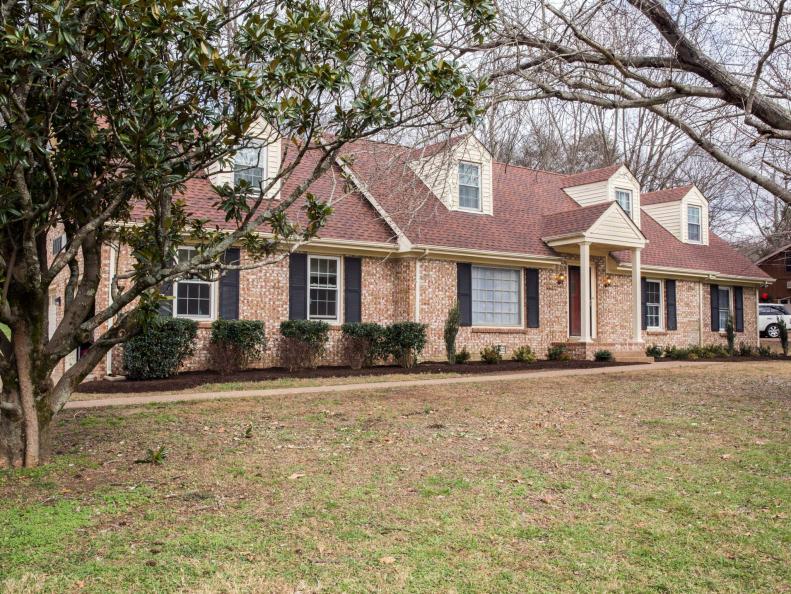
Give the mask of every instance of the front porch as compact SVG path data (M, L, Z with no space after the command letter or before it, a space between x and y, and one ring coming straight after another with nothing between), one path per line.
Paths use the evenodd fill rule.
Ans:
M641 253L647 242L646 238L617 202L606 205L597 205L581 209L587 212L570 219L562 214L547 221L547 234L543 240L557 252L567 256L567 284L568 338L563 344L573 359L592 359L596 350L608 350L622 360L643 360L645 345L642 336L643 318L641 288ZM630 278L621 276L617 280L607 272L607 260L612 258L611 252L630 252L631 268ZM596 267L594 260L604 262L603 266Z

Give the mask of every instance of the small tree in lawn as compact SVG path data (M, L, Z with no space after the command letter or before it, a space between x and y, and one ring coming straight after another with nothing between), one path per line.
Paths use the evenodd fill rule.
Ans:
M789 350L788 331L788 327L784 319L780 318L778 323L779 325L779 337L782 349L784 356L788 356Z
M328 7L314 0L243 3L186 2L182 0L107 0L98 4L90 0L6 0L0 12L3 33L0 90L0 322L11 329L0 337L0 466L36 466L46 453L50 425L77 385L113 346L136 334L155 314L162 298L158 285L192 274L213 282L221 271L241 266L221 258L230 245L242 245L252 266L271 260L273 255L316 235L330 213L330 206L309 192L310 185L333 166L345 144L386 130L469 124L477 117L476 94L481 88L451 61L438 54L437 37L451 25L457 38L477 34L494 16L490 0L430 0L421 4L421 14L384 1ZM252 132L262 121L287 147L282 166L256 188L244 181L217 189L216 207L228 224L222 232L193 215L179 196L188 182L210 171L230 170L235 152L250 145ZM127 246L135 263L132 270L115 273L109 296L96 299L109 242ZM56 328L48 328L48 296L57 279L66 277L61 319ZM58 363L82 344L81 358L54 382L52 372ZM273 194L303 162L299 183L274 199ZM48 250L50 234L56 228L66 239L57 255ZM176 258L179 244L195 245L194 255L183 262ZM302 224L292 223L286 211L300 200Z
M460 323L460 313L458 303L455 303L448 313L444 328L444 338L446 349L447 359L450 364L456 363L456 339L458 334Z

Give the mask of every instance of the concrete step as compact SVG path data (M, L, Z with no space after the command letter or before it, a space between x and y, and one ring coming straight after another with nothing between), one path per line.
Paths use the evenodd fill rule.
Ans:
M654 358L646 355L644 351L617 351L612 353L614 358L617 362L640 363L654 363Z

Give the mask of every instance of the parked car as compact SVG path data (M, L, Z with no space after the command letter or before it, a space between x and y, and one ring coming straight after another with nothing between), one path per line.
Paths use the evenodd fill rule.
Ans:
M782 304L759 304L759 330L761 334L771 338L778 338L780 334L780 327L779 323L781 319L784 319L787 327L791 328L791 309L788 305Z

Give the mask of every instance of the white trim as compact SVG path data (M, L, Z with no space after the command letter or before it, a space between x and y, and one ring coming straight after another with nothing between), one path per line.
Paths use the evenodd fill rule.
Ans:
M665 284L663 279L651 278L645 278L646 283L655 283L659 285L659 303L657 304L659 309L659 324L656 326L650 326L646 320L646 331L662 331L665 327L665 294L664 296L665 288ZM646 301L646 308L648 305L648 301Z
M343 258L339 256L333 256L318 254L308 254L307 263L306 319L309 320L323 321L332 324L338 324L342 322L342 317L343 303L342 299L343 293ZM336 289L336 314L334 318L326 317L312 317L310 313L310 307L311 301L310 297L311 289L311 284L310 280L311 272L311 260L335 260L337 263L337 277L335 291Z
M515 271L518 273L517 294L518 314L519 318L516 324L506 324L490 325L476 324L471 320L470 328L491 329L512 329L510 330L525 328L525 324L524 283L524 268L511 267L507 266L499 266L471 264L470 281L470 301L472 309L474 301L472 289L472 268L487 269L497 269Z
M457 203L458 205L457 210L470 213L483 214L482 184L482 165L481 163L464 160L459 160L456 168L457 180ZM478 176L478 184L477 188L478 194L478 206L477 208L461 206L461 165L469 165L477 168ZM466 185L465 183L465 187L473 187Z
M692 244L704 244L703 221L703 210L702 206L695 204L686 204L686 215L685 219L686 223L686 231L687 243ZM691 224L689 218L690 209L696 209L698 212L698 232L699 240L691 240L689 231Z
M173 318L186 319L197 321L213 321L218 318L219 304L219 293L218 291L219 281L207 281L199 279L193 279L186 278L172 281L172 310L171 315ZM208 285L210 290L209 299L210 314L207 316L202 315L178 314L178 288L179 284L203 284ZM179 249L189 250L193 252L197 251L194 245L182 245L177 247L176 252L178 258Z
M619 205L626 213L630 218L634 218L634 209L635 207L634 194L633 190L616 186L614 189L614 199L615 203ZM627 211L618 201L618 192L628 194L629 200L629 210Z
M727 285L717 285L718 293L718 326L720 326L719 322L720 320L719 316L721 309L722 311L719 291L724 289L727 290L729 295L728 300L728 317L732 319L735 317L734 312L735 312L733 286ZM719 327L718 332L722 333L726 331L726 327L725 326ZM726 325L727 327L727 320Z

